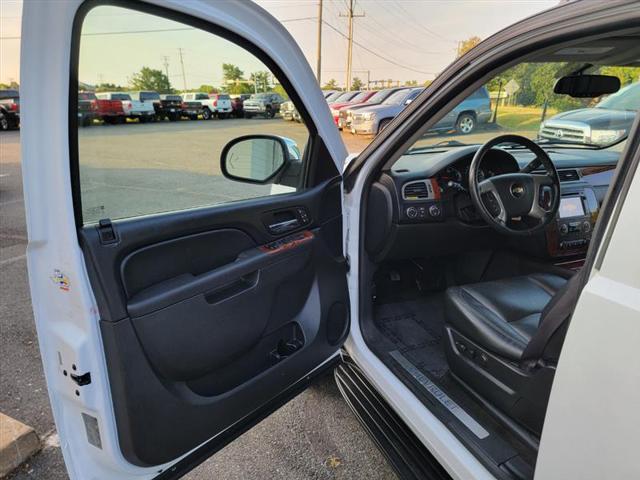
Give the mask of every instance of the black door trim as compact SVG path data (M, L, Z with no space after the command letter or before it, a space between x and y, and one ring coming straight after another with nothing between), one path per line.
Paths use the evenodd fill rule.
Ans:
M337 354L326 362L291 386L276 397L218 435L199 447L163 472L156 476L153 480L174 480L182 477L220 450L301 393L323 375L341 363L341 356Z

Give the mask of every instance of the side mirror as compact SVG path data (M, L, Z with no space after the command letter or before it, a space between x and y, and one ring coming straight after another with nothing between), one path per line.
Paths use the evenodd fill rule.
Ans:
M579 75L570 75L560 78L556 83L554 87L554 93L559 94L565 94L575 98L592 98L607 94L615 93L619 90L621 85L619 78L614 76L600 75L592 75L583 74Z
M268 184L286 167L290 160L288 146L282 138L269 135L249 135L236 138L228 143L223 149L221 155L221 169L224 176L229 179L245 183Z

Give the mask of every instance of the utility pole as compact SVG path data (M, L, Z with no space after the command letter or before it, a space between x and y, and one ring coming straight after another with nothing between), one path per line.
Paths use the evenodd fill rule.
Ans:
M180 60L182 73L184 90L186 93L187 89L187 85L183 59L183 50L182 48L178 48L179 54L179 58Z
M163 56L163 64L165 68L165 73L168 80L169 78L169 73L168 69L169 63L169 57L167 56Z
M321 65L322 43L322 26L323 0L319 0L318 7L318 19L317 42L317 80L319 85L321 86Z
M348 37L347 60L345 90L349 90L351 88L351 84L352 76L351 78L352 61L353 39L353 19L357 17L364 17L364 14L356 15L354 13L355 0L349 0L349 7L348 11L346 15L341 14L340 17L348 17Z
M367 70L367 90L370 90L370 82L371 84L370 77L370 70Z

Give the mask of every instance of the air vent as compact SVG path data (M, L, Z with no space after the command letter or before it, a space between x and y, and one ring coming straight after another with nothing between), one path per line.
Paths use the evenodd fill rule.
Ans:
M579 176L577 170L571 170L559 170L558 173L559 178L561 182L579 181Z
M403 188L403 200L413 200L428 199L430 198L431 186L427 181L422 180L405 184Z

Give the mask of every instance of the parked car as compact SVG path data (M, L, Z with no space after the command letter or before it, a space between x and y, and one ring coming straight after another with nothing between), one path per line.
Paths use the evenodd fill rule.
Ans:
M200 114L204 120L208 120L214 117L216 110L214 103L214 99L210 98L209 94L201 92L190 92L182 94L183 102L183 111L186 115L193 120L198 118Z
M93 121L101 118L98 107L97 98L93 92L78 92L78 110L77 112L79 125L86 127L92 125Z
M159 105L156 110L156 115L158 119L166 118L170 121L174 121L179 120L182 113L182 96L175 94L161 94Z
M640 107L640 82L634 82L600 101L594 108L585 108L563 112L552 117L541 123L538 137L562 143L577 143L582 144L605 145L625 136L628 134L636 114Z
M354 96L351 100L342 102L338 101L334 102L330 104L330 110L336 124L337 126L339 122L339 114L341 109L347 106L352 105L356 105L361 104L365 102L377 93L373 90L368 91L361 91Z
M347 128L348 130L351 125L353 112L366 107L377 105L381 103L394 93L400 90L408 90L410 87L398 87L394 88L389 88L378 91L366 101L364 103L354 104L349 104L341 108L339 112L338 126L340 130Z
M280 94L272 92L265 92L251 95L249 99L245 101L243 105L245 118L251 118L255 115L261 115L267 118L272 118L279 112L280 106L284 101L283 97Z
M294 103L291 101L286 101L281 104L280 109L280 113L283 119L286 120L290 121L294 121L294 113L296 113L296 109Z
M97 99L116 101L120 101L125 118L136 119L141 123L146 123L155 120L155 111L152 101L146 101L134 100L128 92L101 92L96 94Z
M7 130L19 128L20 122L20 107L19 92L16 90L9 89L11 90L0 90L0 130Z
M93 119L101 120L106 123L114 124L124 122L125 118L125 114L121 100L113 100L100 98L93 92L84 91L78 93L78 116L81 125L86 126L90 125Z
M351 133L356 134L376 134L383 130L408 104L424 90L424 88L412 88L398 91L391 95L380 104L363 108L356 111L352 116Z
M232 113L233 109L232 106L232 102L229 94L223 93L215 93L209 95L210 99L213 101L212 105L214 109L214 114L217 118L222 119L228 118Z
M431 128L429 132L438 131L447 131L454 130L459 134L465 135L474 132L479 126L487 123L490 119L492 114L490 97L487 89L483 86L465 99L453 109L442 119Z
M244 101L250 98L251 94L234 94L230 95L230 99L231 97L232 115L236 118L243 118L244 114L243 105Z
M322 91L325 98L326 99L332 95L336 93L342 93L337 90L324 90Z
M141 102L148 111L152 107L154 112L152 119L149 119L154 121L158 119L158 113L161 109L160 94L154 91L131 91L133 92L128 92L132 99L132 100Z

